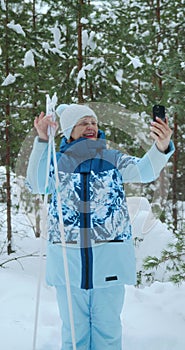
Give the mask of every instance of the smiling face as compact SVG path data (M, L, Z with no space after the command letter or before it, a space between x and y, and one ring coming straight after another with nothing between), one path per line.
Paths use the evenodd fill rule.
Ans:
M88 116L81 118L78 122L74 127L72 131L71 136L73 140L76 140L81 137L90 138L88 139L96 140L97 138L98 132L98 128L97 121L94 117Z

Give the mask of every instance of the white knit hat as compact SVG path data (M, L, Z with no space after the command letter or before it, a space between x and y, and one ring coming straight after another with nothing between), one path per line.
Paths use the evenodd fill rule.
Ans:
M97 121L97 117L95 113L92 109L85 105L72 104L70 105L62 104L57 107L56 112L60 119L60 122L63 133L66 138L69 139L73 128L79 120L80 119L84 117L89 116L94 117Z

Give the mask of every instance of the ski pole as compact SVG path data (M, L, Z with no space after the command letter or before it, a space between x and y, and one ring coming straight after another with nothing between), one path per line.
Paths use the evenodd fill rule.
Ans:
M48 188L49 174L51 158L51 150L52 140L54 136L54 134L51 129L52 128L48 128L48 135L49 139L48 146L47 160L46 171L45 190L44 199L42 207L42 225L40 246L39 263L39 270L37 288L36 300L35 315L34 329L33 340L33 350L36 350L36 344L37 336L38 324L39 308L40 300L41 284L42 276L43 264L44 244L47 237L47 214L48 192ZM51 113L51 102L48 94L46 97L46 115L50 115ZM53 107L55 107L56 101L56 95L54 95L53 98Z
M72 340L73 350L76 350L75 329L74 324L73 312L72 305L71 289L70 286L69 271L68 266L67 253L66 246L64 229L63 220L62 210L61 201L59 184L59 180L57 164L56 153L55 149L54 140L53 141L53 156L55 176L55 180L57 196L57 200L59 219L59 224L61 236L62 247L64 266L65 277L66 283L67 294L69 313Z
M47 235L47 213L48 193L48 184L49 172L51 156L51 141L52 143L51 136L49 138L48 147L47 164L46 171L46 175L45 192L44 199L42 207L42 225L40 246L39 263L39 272L38 279L37 292L36 299L35 320L34 325L33 346L33 350L37 349L36 348L36 343L38 326L39 306L40 301L41 283L42 277L43 263L44 245Z

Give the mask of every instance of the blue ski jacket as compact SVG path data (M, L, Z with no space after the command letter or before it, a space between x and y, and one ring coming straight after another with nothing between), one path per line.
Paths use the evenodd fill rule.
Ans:
M136 269L134 249L132 239L132 230L127 205L123 184L130 182L145 183L153 181L157 178L174 150L173 141L170 142L168 154L161 153L154 144L143 157L139 158L124 154L117 150L107 149L104 133L100 130L96 141L84 138L68 143L64 137L61 143L60 151L57 155L57 161L60 184L56 191L54 166L51 159L48 190L52 194L48 214L48 235L46 277L48 284L57 286L66 284L58 211L57 192L59 190L61 201L69 272L71 285L84 289L89 289L120 284L136 284ZM27 171L27 182L32 192L44 194L45 188L48 144L39 141L38 136L35 140Z

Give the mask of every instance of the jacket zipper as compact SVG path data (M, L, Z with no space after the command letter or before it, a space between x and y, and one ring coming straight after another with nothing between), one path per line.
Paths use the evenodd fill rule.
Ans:
M84 244L85 262L86 266L85 267L85 289L88 289L89 285L88 287L89 268L89 264L88 249L87 234L88 236L87 221L87 186L87 174L84 174L84 213L83 211L84 217Z
M88 174L84 173L83 176L83 183L84 185L82 190L84 191L83 202L83 208L82 212L83 220L83 225L81 236L82 234L81 240L82 246L81 244L82 262L82 275L83 273L82 280L82 288L84 289L88 289L92 288L92 270L91 272L92 266L92 249L90 245L90 240L88 236L90 225L88 218L88 215L90 215L89 208L88 209L89 204L88 185Z

